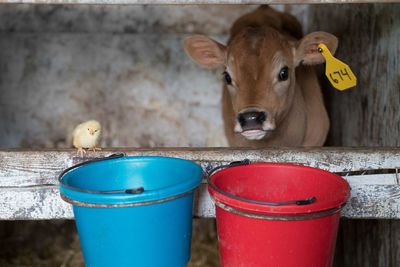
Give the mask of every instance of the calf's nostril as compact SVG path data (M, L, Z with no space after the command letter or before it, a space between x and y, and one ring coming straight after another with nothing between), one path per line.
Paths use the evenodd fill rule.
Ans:
M246 124L246 120L244 115L245 114L242 113L238 114L238 118L237 116L238 121L242 127Z
M265 112L259 112L258 116L257 117L258 122L262 124L266 119L266 115Z

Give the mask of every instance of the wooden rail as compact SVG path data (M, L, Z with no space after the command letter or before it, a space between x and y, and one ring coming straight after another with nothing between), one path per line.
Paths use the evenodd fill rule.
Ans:
M145 155L178 157L197 162L207 171L216 166L247 158L254 162L272 162L293 163L315 167L334 172L339 172L351 185L351 196L341 215L348 218L400 219L400 193L399 178L397 169L400 165L400 148L370 148L366 149L354 148L270 149L236 149L224 148L196 149L192 148L138 149L122 149L109 149L94 153L88 153L86 158L77 157L75 150L42 150L38 151L14 150L0 150L0 220L51 219L73 219L73 213L70 205L60 199L57 178L61 171L77 163L96 157L104 157L116 152L124 152L129 156L136 156ZM214 206L207 192L207 186L205 181L196 192L195 209L195 217L215 217Z
M17 4L22 4L20 3L29 4L90 4L111 5L115 4L144 5L176 5L180 4L187 5L214 4L335 4L358 3L395 3L400 1L398 0L0 0L0 3Z

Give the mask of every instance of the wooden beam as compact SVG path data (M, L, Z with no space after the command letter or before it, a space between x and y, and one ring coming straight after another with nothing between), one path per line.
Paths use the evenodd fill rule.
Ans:
M188 5L215 4L329 4L364 3L395 3L400 1L398 0L0 0L0 3L11 4L61 4L65 5L68 4L72 5L81 4L116 5L114 4L145 5L177 5L181 4Z
M77 157L74 150L47 150L43 151L25 150L0 150L0 219L5 220L36 219L50 219L73 218L72 210L70 205L61 200L59 194L57 176L65 169L80 162L96 157L104 157L114 153L123 152L130 156L140 156L145 155L178 157L197 162L207 171L216 166L247 158L254 162L272 162L293 163L315 167L334 172L340 172L343 177L348 180L352 188L350 198L341 215L348 218L367 218L396 219L400 218L400 191L398 175L395 170L400 164L400 149L396 148L339 148L255 149L210 148L202 149L191 148L131 149L122 149L109 149L95 153L89 153L87 158ZM214 217L215 213L213 204L207 192L207 186L204 182L196 192L195 209L195 217Z

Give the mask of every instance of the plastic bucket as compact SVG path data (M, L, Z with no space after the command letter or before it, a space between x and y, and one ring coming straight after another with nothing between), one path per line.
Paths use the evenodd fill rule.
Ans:
M174 267L185 266L190 258L190 250L192 227L193 191L202 182L202 168L193 162L174 158L158 157L123 157L121 158L102 160L97 162L75 166L65 171L60 177L60 189L62 198L73 205L73 210L86 266L114 266L123 267L127 266L144 267L169 266Z
M209 191L216 204L216 216L221 266L230 267L276 266L285 267L323 267L332 265L341 207L348 199L350 192L350 187L344 179L332 173L315 168L286 164L260 163L233 167L230 167L215 173L209 179Z

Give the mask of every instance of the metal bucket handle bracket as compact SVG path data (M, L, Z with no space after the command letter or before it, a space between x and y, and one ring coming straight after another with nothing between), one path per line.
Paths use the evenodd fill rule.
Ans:
M307 199L296 200L281 202L269 202L253 200L240 197L230 194L219 189L211 182L210 177L210 176L218 170L230 167L232 167L244 165L250 165L251 161L248 159L244 159L243 161L239 161L231 162L230 164L218 166L212 169L206 174L207 178L207 182L213 189L221 194L229 197L234 199L252 203L265 205L278 206L293 204L300 205L306 205L314 203L318 200L313 196Z
M139 194L145 191L143 187L136 188L134 189L112 190L108 191L88 190L74 187L68 185L64 183L62 179L63 179L64 175L72 170L91 163L98 162L106 160L121 158L126 156L126 154L124 153L116 153L110 155L106 157L93 159L83 162L77 164L64 170L59 176L58 179L60 183L61 184L65 187L73 190L82 192L98 194L113 194L120 193L135 194Z

